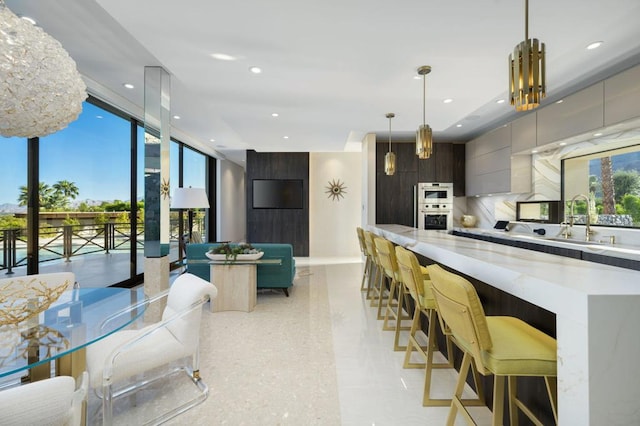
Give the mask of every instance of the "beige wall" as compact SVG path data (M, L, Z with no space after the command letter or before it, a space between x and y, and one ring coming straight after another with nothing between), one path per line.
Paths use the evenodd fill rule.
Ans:
M360 225L361 218L360 214L362 203L362 167L361 152L332 152L330 153L310 153L309 185L310 225L310 256L326 257L343 256L358 256L360 252L355 228ZM344 183L346 193L339 201L328 198L327 189L329 182L335 180Z
M243 168L232 162L227 160L219 160L217 170L217 194L218 198L217 207L217 241L245 241L246 237L246 208L245 185L245 172Z

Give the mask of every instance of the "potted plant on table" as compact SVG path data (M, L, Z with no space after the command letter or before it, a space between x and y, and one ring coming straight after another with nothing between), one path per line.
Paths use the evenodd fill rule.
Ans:
M261 250L254 247L248 243L241 243L236 245L232 245L229 243L224 243L212 249L208 252L211 254L225 255L225 262L233 262L237 260L238 255L256 255L262 252Z

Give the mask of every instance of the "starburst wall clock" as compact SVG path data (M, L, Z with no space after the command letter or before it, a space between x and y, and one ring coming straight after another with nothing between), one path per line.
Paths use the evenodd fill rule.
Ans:
M346 186L344 186L344 182L340 182L339 179L337 180L333 180L328 182L328 186L324 187L328 190L324 191L328 194L328 197L335 201L339 201L341 197L344 198L344 194L346 194Z
M160 186L160 193L163 197L165 199L169 197L170 187L169 180L162 179L162 182Z

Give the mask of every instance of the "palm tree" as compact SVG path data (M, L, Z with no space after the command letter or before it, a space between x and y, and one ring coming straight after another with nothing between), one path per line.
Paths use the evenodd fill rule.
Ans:
M62 202L62 207L66 207L69 203L69 199L75 199L79 194L79 190L75 183L66 180L62 180L57 182L53 186L53 188L58 195L59 193L62 197L61 204Z
M53 194L53 189L43 182L39 182L38 191L39 197L39 201L41 208L51 208L50 202ZM20 206L28 206L28 190L27 186L20 186L20 194L18 198L18 202Z
M601 157L601 164L602 189L603 193L603 214L608 215L616 214L615 207L615 203L614 182L612 170L612 164L611 157Z

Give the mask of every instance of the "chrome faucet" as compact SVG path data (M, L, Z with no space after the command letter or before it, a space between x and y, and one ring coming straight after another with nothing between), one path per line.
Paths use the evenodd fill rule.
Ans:
M574 223L574 204L577 199L582 198L587 204L586 218L585 222L586 226L585 237L585 241L590 241L591 236L593 232L591 231L590 226L590 200L588 196L583 194L577 194L571 199L570 204L570 227L572 227Z

